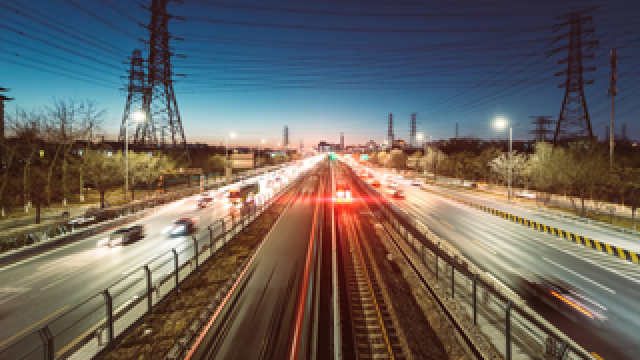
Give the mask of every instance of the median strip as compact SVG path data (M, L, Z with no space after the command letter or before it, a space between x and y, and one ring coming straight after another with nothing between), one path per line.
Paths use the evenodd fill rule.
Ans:
M429 192L458 202L513 222L565 239L569 240L574 243L582 245L587 248L593 249L621 259L623 259L637 264L640 262L638 253L608 244L603 242L579 235L534 221L496 209L452 196L448 194L439 193L422 187L423 191Z

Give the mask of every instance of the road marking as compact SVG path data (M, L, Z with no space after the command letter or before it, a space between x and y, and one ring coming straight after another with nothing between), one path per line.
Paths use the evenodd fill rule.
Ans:
M640 283L640 280L621 273L613 269L607 267L591 260L574 254L571 252L563 249L551 244L547 241L536 237L533 238L537 240L541 243L545 244L558 250L563 252L576 258L584 261L620 276L628 280L636 283ZM608 258L606 259L611 259L610 257L603 253L599 253Z
M1 348L11 342L25 333L40 325L68 308L69 308L69 305L67 305L37 322L28 327L16 334L0 343L0 348Z
M494 250L490 248L485 244L481 242L476 239L471 239L478 244L486 250L492 253L493 254L497 254Z
M452 229L456 230L454 229L456 228L444 220L441 219L440 221Z
M85 271L84 267L81 267L65 275L59 279L55 281L40 289L41 291L45 290L62 282L76 275L81 272Z
M584 276L553 261L547 258L543 258L544 260L561 268L568 272L569 272L587 281L604 289L613 294L617 293L614 290L610 289L603 285L599 284L599 283L588 278Z

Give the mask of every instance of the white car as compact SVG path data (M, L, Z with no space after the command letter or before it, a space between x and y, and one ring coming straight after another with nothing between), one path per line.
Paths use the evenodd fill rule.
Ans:
M422 184L423 183L418 180L413 180L411 183L412 186L421 186Z

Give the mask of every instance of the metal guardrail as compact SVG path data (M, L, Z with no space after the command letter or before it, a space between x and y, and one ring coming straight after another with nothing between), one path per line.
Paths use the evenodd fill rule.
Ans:
M146 209L171 202L184 197L192 196L200 191L200 186L178 190L133 203L123 205L113 208L102 209L100 216L94 216L92 220L87 221L80 223L73 223L68 219L60 220L53 223L43 224L37 227L13 233L0 237L0 254L4 255L11 251L19 250L27 246L37 244L43 242L48 242L57 240L61 237L66 237L78 231L84 231L97 224L139 212ZM236 174L231 177L232 182L252 176L260 175L269 171L281 168L283 165L276 165L247 171L248 174ZM212 183L202 185L203 189L207 190L218 185L222 185L226 182L223 180ZM74 237L82 237L82 234L75 234Z
M103 291L92 296L79 304L59 315L36 330L23 335L0 350L0 359L29 360L47 360L72 358L87 359L96 355L106 346L112 343L117 336L123 333L140 318L152 311L154 307L173 291L204 262L212 256L225 244L276 201L280 194L286 191L297 182L293 178L288 185L278 189L278 193L262 205L251 206L249 212L237 217L233 216L221 219L216 224L208 226L206 232L193 235L189 244L185 244L155 257L144 265L132 270L125 276L110 285Z
M517 341L521 348L527 349L531 357L551 356L557 359L594 359L594 356L581 347L532 310L515 294L508 291L500 284L460 255L458 251L444 240L440 239L423 224L409 215L399 208L385 200L378 203L381 214L403 238L428 270L435 275L436 279L448 293L452 300L455 297L473 321L474 326L478 324L479 301L483 307L483 315L491 317L494 321L492 325L504 334L504 340L493 344L508 360L512 359L512 342ZM372 195L379 195L373 187L360 179L352 171L352 176L362 189Z

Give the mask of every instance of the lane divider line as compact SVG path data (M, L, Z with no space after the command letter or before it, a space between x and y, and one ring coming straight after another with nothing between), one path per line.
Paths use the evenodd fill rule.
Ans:
M583 279L584 280L589 282L613 294L617 294L614 290L610 289L603 285L580 274L568 268L549 259L545 257L544 260L568 272Z
M9 338L0 343L0 348L11 342L25 333L40 325L55 316L70 307L68 306L70 305L66 305L55 312L49 315L35 323Z
M635 252L618 247L593 239L592 239L534 221L527 219L482 205L474 203L470 201L457 198L448 194L438 193L434 191L422 188L424 191L431 192L435 194L464 204L469 206L492 214L503 218L551 235L565 239L588 248L596 250L602 253L610 255L636 264L640 264L640 256Z

